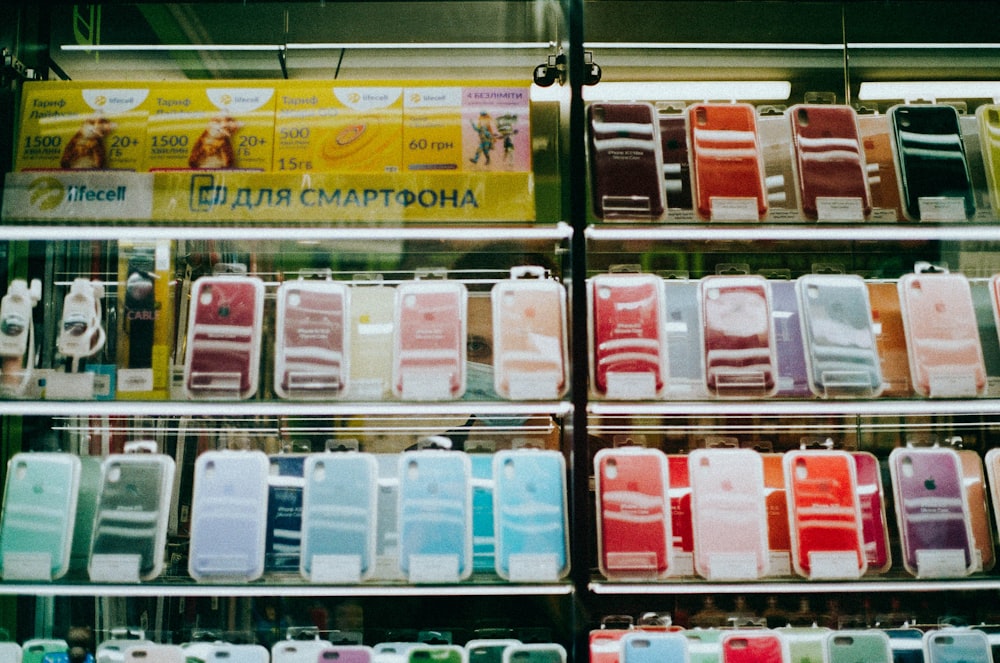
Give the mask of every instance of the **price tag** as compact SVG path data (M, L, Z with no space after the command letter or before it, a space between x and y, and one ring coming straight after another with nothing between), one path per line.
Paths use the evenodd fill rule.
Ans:
M936 578L959 577L967 575L968 571L965 559L965 551L958 549L946 549L942 550L916 550L917 576L923 578Z
M609 372L606 377L607 391L607 396L614 399L641 400L653 399L656 395L656 382L655 375L651 373L637 373Z
M3 554L3 580L31 581L52 580L52 561L50 553L16 553L8 552Z
M733 197L712 197L710 201L712 221L759 221L758 204L756 198Z
M509 579L514 582L548 582L557 581L562 570L559 564L558 556L554 554L538 554L520 553L511 555L509 559Z
M361 581L362 573L362 561L360 555L313 555L312 560L312 567L309 581L324 584L354 584Z
M966 221L965 199L953 197L920 197L918 203L921 221L936 221L943 222Z
M708 580L744 580L757 579L759 575L756 557L752 554L734 553L717 553L710 556L709 560L708 575Z
M837 221L841 222L864 221L864 206L861 198L847 197L816 197L817 221Z
M92 556L89 567L89 576L91 581L115 583L138 583L140 579L140 572L141 556L128 554L98 554Z
M410 555L409 560L409 567L408 580L413 583L456 583L460 581L459 564L459 556L442 554L443 555L430 554L426 555Z
M810 571L809 578L814 579L844 579L859 578L861 574L857 554L849 552L811 552L809 556Z

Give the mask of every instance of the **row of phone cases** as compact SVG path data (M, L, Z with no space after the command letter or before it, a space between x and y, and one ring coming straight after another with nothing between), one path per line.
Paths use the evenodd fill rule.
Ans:
M102 642L97 649L97 660L112 660L129 663L381 663L565 663L567 659L565 648L556 643L524 643L515 639L472 639L464 645L435 645L412 642L386 642L373 645L337 645L325 640L286 640L275 643L269 650L258 644L237 644L222 642L198 642L181 645L160 644L144 640ZM67 644L64 640L35 638L24 642L23 646L12 642L0 642L0 663L58 663L66 660Z
M652 274L610 273L592 276L589 288L591 383L597 396L616 399L767 397L873 398L880 395L960 398L986 395L988 384L987 356L995 372L1000 354L996 331L1000 301L999 277L974 283L963 275L922 265L895 281L868 281L851 274L808 274L793 280L775 280L756 275L714 275L696 279L664 279Z
M800 218L809 220L862 221L870 217L874 207L885 208L910 221L963 221L975 217L977 205L972 165L986 173L982 187L988 187L994 210L1000 208L1000 105L984 105L977 110L978 135L971 136L982 143L982 165L970 161L958 111L950 105L896 105L882 115L858 115L851 106L830 104L802 104L789 107L782 118L758 118L754 106L738 103L694 103L680 112L662 114L646 102L593 102L588 108L592 205L595 215L604 219L656 220L665 217L668 208L693 209L701 219L724 221L764 220L772 207L797 206Z
M769 629L707 629L685 630L603 629L590 632L590 663L892 663L917 660L923 663L992 663L993 659L988 635L980 630L965 628L945 628L924 632L914 629L848 629L834 630L816 627L789 627Z
M555 451L522 449L486 454L424 450L384 458L396 468L382 477L377 455L357 452L322 453L289 458L298 461L298 478L274 470L274 459L259 451L206 451L195 460L188 572L198 581L247 581L262 576L268 552L295 560L298 572L313 582L355 582L375 577L381 556L396 560L402 576L416 582L468 579L483 554L499 577L519 581L555 581L569 572L567 496L563 455ZM65 575L76 557L87 559L90 579L108 582L151 580L162 572L175 461L167 455L143 453L115 454L102 461L59 452L17 453L9 462L0 530L0 571L4 579L56 579ZM473 535L479 541L490 541L489 551L473 550ZM381 551L391 539L392 550Z
M395 286L351 285L330 280L299 280L283 282L277 291L273 388L279 397L297 399L328 399L352 393L357 397L381 399L390 391L397 398L416 400L460 398L466 391L467 289L460 281L416 280ZM519 400L557 398L567 390L566 295L564 286L546 276L541 267L514 267L511 278L495 284L491 289L494 359L494 388L499 397ZM257 277L220 275L196 279L192 290L184 371L184 388L189 398L249 398L257 393L264 304L264 282Z
M777 455L748 449L696 449L685 455L667 455L658 450L636 446L600 450L594 458L599 568L608 579L652 580L695 573L709 580L742 580L793 573L808 578L854 578L888 571L892 565L880 464L871 453L834 450L796 450ZM1000 505L995 492L989 499L982 461L975 451L929 448L895 448L888 458L903 567L917 577L957 577L994 567L994 543L989 504ZM1000 455L992 449L985 458L989 469L1000 462ZM991 484L995 488L994 469L990 469Z

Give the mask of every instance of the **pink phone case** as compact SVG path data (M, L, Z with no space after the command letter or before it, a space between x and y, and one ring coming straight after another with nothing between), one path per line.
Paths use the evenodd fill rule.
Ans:
M465 389L466 357L466 317L467 291L464 284L456 281L420 280L398 285L396 293L395 318L395 346L393 372L393 390L397 397L420 400L460 398Z
M597 393L614 397L654 397L662 393L666 378L666 348L664 334L664 311L662 279L652 274L621 273L596 275L591 280L591 311L592 377L594 389Z
M186 361L184 372L186 393L191 398L249 398L257 391L265 288L262 280L252 276L212 276L196 279L191 293Z
M983 394L986 388L986 372L975 311L968 279L960 273L924 273L904 274L898 282L912 381L918 394L928 397L971 397Z
M864 153L854 108L844 105L827 105L801 104L790 107L787 112L792 128L795 172L800 208L806 219L816 220L820 218L826 199L851 199L857 202L857 210L863 218L867 218L871 211L871 204Z
M518 400L528 398L559 398L567 389L566 324L566 292L563 286L554 280L542 278L514 278L496 284L491 291L493 314L493 343L494 387L499 396Z
M755 579L765 574L768 567L767 517L764 493L763 463L759 453L748 449L695 449L689 455L689 471L692 490L692 518L694 537L695 569L699 575L708 579Z
M671 563L671 514L668 493L669 482L666 456L658 450L639 447L621 447L599 450L594 458L596 487L599 564L601 572L608 578L660 578L669 571Z
M706 385L712 395L726 397L769 396L777 390L777 366L769 288L765 278L753 275L725 276L705 276L701 283L701 292Z
M346 388L349 369L346 327L349 291L346 285L331 281L301 281L284 282L277 291L276 349L274 385L275 391L281 398L327 398L341 395Z
M851 452L855 465L858 494L860 504L862 531L868 573L882 573L888 571L891 566L891 557L885 509L885 500L879 461L873 454L866 452Z
M805 577L844 578L858 578L865 572L867 564L864 548L854 460L847 451L829 450L795 450L784 454L784 464L791 537L792 561L797 573Z
M768 212L763 162L754 108L748 104L736 103L696 103L688 107L687 114L692 171L693 195L697 211L702 218L709 219L720 218L719 199L749 199L756 208L758 218L763 219Z

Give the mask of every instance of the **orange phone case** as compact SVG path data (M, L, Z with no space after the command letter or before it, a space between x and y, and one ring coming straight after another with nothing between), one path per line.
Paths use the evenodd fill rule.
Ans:
M995 552L992 531L992 521L989 511L989 502L983 464L978 452L970 449L962 449L957 451L960 459L961 471L969 514L970 526L972 530L974 547L978 554L977 562L981 560L981 569L976 570L988 571L992 569L995 563Z
M911 383L905 333L898 289L896 281L867 281L873 319L876 330L876 346L880 360L884 387L881 395L892 397L904 397L913 395Z

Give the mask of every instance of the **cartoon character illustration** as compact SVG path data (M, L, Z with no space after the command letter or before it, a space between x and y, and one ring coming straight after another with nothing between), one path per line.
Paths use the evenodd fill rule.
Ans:
M498 137L502 140L504 162L513 163L515 147L513 136L520 132L516 127L518 118L516 114L507 113L498 117L496 121L496 129Z
M475 154L470 160L474 164L478 164L480 157L483 157L485 166L490 164L490 153L493 147L495 141L498 136L492 117L487 111L481 111L478 120L471 122L472 126L479 138L479 142Z
M103 115L93 115L85 119L80 128L68 142L60 160L60 166L64 169L103 169L107 167L107 159L104 140L117 126Z
M193 147L188 162L190 167L196 169L227 169L236 167L236 157L232 142L233 138L242 125L229 114L220 114L211 118L206 129L199 137Z

